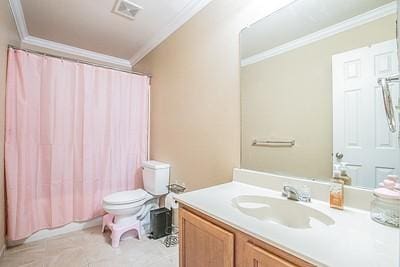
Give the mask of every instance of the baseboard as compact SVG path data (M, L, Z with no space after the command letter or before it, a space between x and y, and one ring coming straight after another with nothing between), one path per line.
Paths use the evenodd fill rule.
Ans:
M97 226L102 224L102 217L99 217L94 219L82 222L75 222L65 225L64 226L52 229L44 229L37 232L25 239L13 241L7 241L7 247L10 247L23 244L32 242L45 239L56 236L72 232L81 230L92 227ZM1 252L3 253L5 247L3 247Z

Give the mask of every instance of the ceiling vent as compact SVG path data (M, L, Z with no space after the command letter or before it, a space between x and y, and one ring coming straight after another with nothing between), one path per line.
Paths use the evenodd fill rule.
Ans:
M144 9L142 7L128 0L117 0L117 1L113 10L114 13L129 19L132 20L133 20L138 12L142 9Z

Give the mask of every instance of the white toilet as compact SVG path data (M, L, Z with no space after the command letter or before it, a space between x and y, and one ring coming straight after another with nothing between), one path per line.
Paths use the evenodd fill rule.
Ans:
M117 192L109 195L103 198L103 208L107 213L103 218L103 232L106 225L112 232L112 247L118 247L120 238L123 233L132 230L136 230L140 240L144 225L149 224L149 210L159 207L159 197L168 193L167 185L169 184L169 175L170 165L168 164L156 161L147 161L143 163L143 177L144 189L138 189L134 190Z

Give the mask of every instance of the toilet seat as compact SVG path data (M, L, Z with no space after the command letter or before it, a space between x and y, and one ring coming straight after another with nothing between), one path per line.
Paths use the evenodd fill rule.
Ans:
M153 196L142 189L124 191L113 193L103 198L103 208L106 212L111 214L124 216L129 214L133 215L139 212L143 207L147 201L153 198Z
M115 205L121 206L134 207L141 204L139 203L143 202L143 200L147 199L152 196L151 195L142 189L138 189L134 190L124 191L113 193L103 198L103 204L108 206Z
M124 204L113 204L103 203L103 208L109 210L116 210L131 209L137 207L145 205L143 204L149 199L143 199L143 200L130 203Z

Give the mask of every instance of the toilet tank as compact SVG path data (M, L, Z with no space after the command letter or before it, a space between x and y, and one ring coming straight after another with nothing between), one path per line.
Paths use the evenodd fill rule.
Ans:
M143 164L143 175L144 189L153 195L163 195L168 193L167 187L169 182L170 165L166 163L150 160L152 161L145 161Z

